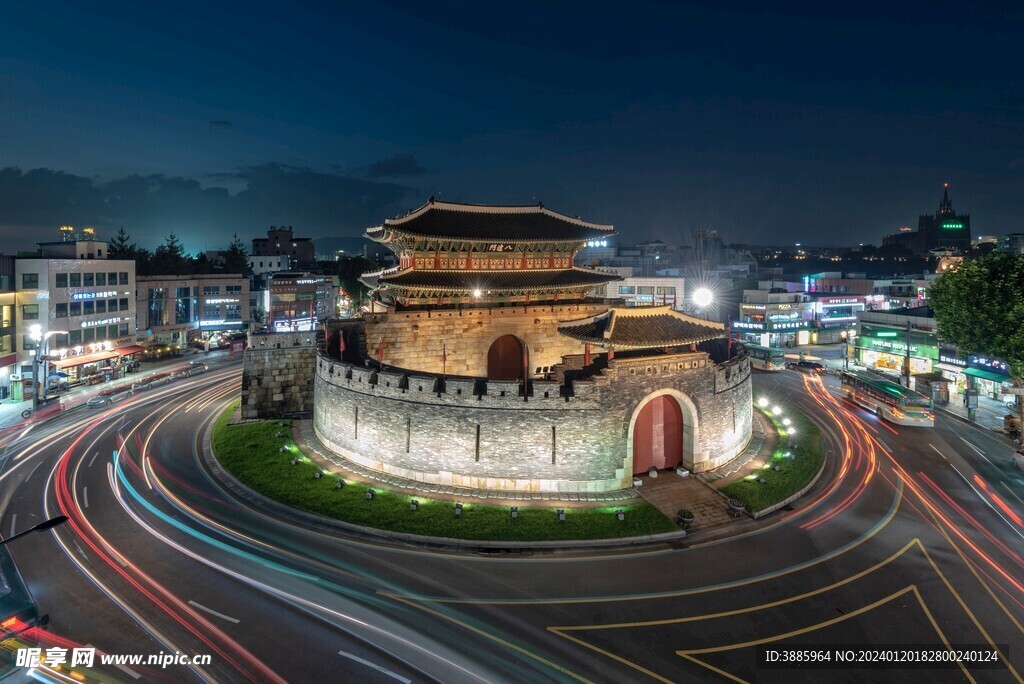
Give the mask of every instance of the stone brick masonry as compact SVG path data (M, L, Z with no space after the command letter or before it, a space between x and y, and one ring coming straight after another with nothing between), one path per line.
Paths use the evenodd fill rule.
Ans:
M311 333L250 334L250 343L244 354L241 412L242 419L271 418L311 412L313 407L313 377L315 365L315 339Z
M447 379L395 370L382 372L316 356L313 408L315 434L325 445L363 467L416 481L442 485L506 491L555 492L594 492L628 488L632 478L631 431L638 409L652 396L669 393L679 402L684 418L683 464L696 473L719 466L743 450L751 435L750 363L744 358L717 367L703 351L642 359L613 360L603 372L592 379L567 383L532 381L530 395L523 397L521 383L469 378Z

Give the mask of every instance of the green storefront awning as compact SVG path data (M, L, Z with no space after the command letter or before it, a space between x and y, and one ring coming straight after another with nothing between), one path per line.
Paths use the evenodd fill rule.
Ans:
M962 372L967 375L984 379L999 383L1012 383L1012 377L999 373L983 369L969 367L962 369Z

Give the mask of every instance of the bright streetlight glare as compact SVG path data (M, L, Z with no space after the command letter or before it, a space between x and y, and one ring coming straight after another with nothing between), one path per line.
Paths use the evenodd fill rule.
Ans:
M767 398L763 397L758 400L758 405L763 408L767 406L769 402L768 402Z
M772 411L773 415L777 415L781 414L782 410L780 407L776 406L772 408Z
M693 302L700 307L706 307L710 305L714 298L713 293L707 288L698 288L693 295Z
M787 433L791 435L796 433L794 432L796 432L794 427L789 427L787 431Z
M791 420L788 418L786 418L782 421L785 426L787 426L791 425Z

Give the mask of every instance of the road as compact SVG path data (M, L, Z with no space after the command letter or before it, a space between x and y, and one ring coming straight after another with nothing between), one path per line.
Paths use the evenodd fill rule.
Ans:
M95 667L86 678L125 681L442 681L446 682L809 681L835 672L757 669L756 648L765 644L994 644L999 654L996 670L971 667L925 671L935 681L1022 681L1024 498L1020 473L1008 466L1009 445L1001 437L944 417L934 429L892 427L839 400L833 379L788 372L755 376L756 395L797 405L823 428L829 463L815 490L789 510L714 535L697 533L678 544L570 553L466 553L386 544L367 539L346 538L294 518L281 519L225 491L208 471L201 453L208 423L240 390L240 364L226 359L206 373L125 400L107 409L81 409L3 436L0 531L21 530L51 515L69 514L71 524L20 540L10 547L41 608L52 617L46 642L96 646L111 654L210 653L210 665ZM847 670L859 681L891 681L898 676L921 677L922 670Z

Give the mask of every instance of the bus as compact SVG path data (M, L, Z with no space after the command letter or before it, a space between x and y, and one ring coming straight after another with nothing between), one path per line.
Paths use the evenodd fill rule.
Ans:
M780 371L785 369L785 354L783 349L750 344L746 344L745 347L747 351L752 367L756 369L768 371Z
M887 421L901 425L924 427L934 427L934 415L929 411L930 401L928 397L885 378L864 372L845 371L840 374L842 391L847 399L862 406Z

